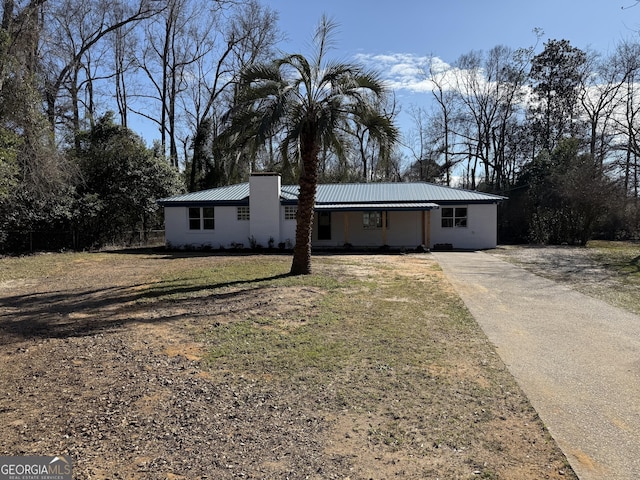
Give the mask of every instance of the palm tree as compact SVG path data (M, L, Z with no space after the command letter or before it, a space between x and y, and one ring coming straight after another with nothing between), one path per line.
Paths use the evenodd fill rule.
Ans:
M381 107L386 89L376 73L354 64L326 61L325 56L330 45L331 34L337 26L324 15L314 36L315 54L309 59L300 54L291 54L267 64L252 65L241 73L236 106L231 113L231 129L244 146L257 143L263 144L276 135L281 134L280 151L286 165L292 152L299 167L299 190L296 233L293 260L290 273L294 275L311 273L311 238L318 170L318 159L321 148L327 147L340 156L344 141L354 130L354 125L373 122L378 125L382 122L386 127L386 132L390 145L398 138L398 132L390 117L384 114Z

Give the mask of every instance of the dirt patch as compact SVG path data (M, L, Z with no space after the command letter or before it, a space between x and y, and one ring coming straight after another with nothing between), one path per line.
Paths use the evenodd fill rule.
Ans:
M597 288L606 289L616 284L616 274L596 261L590 249L568 246L506 246L490 251L493 255L519 264L533 272L551 279L590 289Z
M146 307L135 302L136 292L144 291L140 283L155 262L130 262L118 275L104 270L104 265L82 263L82 271L61 286L60 279L41 279L31 289L18 282L3 286L1 316L8 328L1 341L0 452L5 455L31 455L63 452L75 458L74 479L134 478L272 478L288 471L296 479L299 472L314 473L322 464L309 453L322 451L316 437L323 421L310 415L302 403L279 397L276 392L249 379L224 379L201 369L205 346L194 340L194 327L268 312L292 320L296 311L310 308L308 300L317 296L317 291L296 289L242 293L225 302L215 298L191 299Z
M418 380L403 376L402 366L392 366L379 361L364 374L384 378L390 389L376 398L338 408L340 392L352 384L367 387L367 381L347 370L331 384L294 388L275 376L255 377L207 367L205 332L220 325L259 317L265 329L290 329L314 317L326 292L319 286L228 286L217 291L173 288L180 298L148 301L164 272L230 261L225 258L112 257L72 260L79 266L70 273L4 283L0 288L0 420L0 455L70 454L74 459L74 479L307 478L311 479L466 478L503 478L513 480L549 478L574 478L521 392L504 389L497 398L489 394L491 385L508 379L497 355L488 354L480 363L474 356L460 357L454 370L444 363L424 365L424 374ZM385 256L342 256L338 262L321 262L319 270L392 284L398 278L408 278L428 288L449 288L435 262L428 256ZM416 304L417 298L400 294L385 299L396 308ZM467 347L488 349L486 340L478 339ZM466 432L458 438L449 438L449 430ZM393 388L403 391L403 397L395 397ZM472 436L474 425L485 430ZM447 347L444 338L437 348ZM424 397L425 385L431 393Z
M633 262L632 257L640 252L637 246L629 244L626 251L620 246L620 258L612 257L608 249L601 250L597 247L549 246L504 246L488 252L498 257L518 265L538 275L564 284L577 291L640 314L640 302L638 302L638 277L632 278L620 271L620 265L612 265L611 262L617 263L622 258L628 258L622 263Z

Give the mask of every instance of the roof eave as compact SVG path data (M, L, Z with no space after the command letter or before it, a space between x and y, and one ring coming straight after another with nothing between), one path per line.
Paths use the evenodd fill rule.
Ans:
M508 199L506 198L500 198L498 199L489 199L467 200L435 200L440 206L457 205L467 205L472 204L476 205L481 204L498 204Z
M249 199L243 199L241 200L171 200L157 200L156 203L161 206L166 207L192 207L215 206L249 206Z
M439 205L431 202L411 202L407 203L395 202L389 202L385 203L347 203L317 204L315 205L314 209L318 211L378 211L382 210L387 211L426 211L440 208Z

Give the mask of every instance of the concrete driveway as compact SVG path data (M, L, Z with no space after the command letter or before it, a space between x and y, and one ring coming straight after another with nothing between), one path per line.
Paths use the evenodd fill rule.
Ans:
M628 312L582 294L482 252L438 252L433 254L447 276L518 382L581 480L640 479L640 316Z

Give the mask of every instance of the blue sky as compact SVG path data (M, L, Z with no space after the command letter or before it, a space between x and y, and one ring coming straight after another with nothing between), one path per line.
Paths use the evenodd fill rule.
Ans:
M428 107L431 97L428 91L418 91L425 78L419 68L430 55L451 64L461 55L474 50L489 50L499 44L514 48L529 47L537 42L534 28L542 29L544 34L538 47L539 52L547 39L567 39L574 46L585 50L591 48L601 53L612 52L620 41L632 39L640 41L640 4L635 6L635 0L366 0L260 0L279 13L279 28L287 38L279 47L285 52L309 54L312 35L322 15L326 14L340 25L335 38L336 47L332 54L334 59L345 61L368 61L368 66L380 70L391 84L399 85L394 91L396 101L400 108L398 124L403 135L407 138L414 125L409 114L411 107ZM149 144L158 136L157 127L136 116L133 120L135 130L142 134ZM385 55L385 63L378 62L373 57ZM394 75L390 72L401 72L405 73Z
M535 41L534 28L541 28L546 33L544 38L567 39L575 46L584 49L590 46L599 51L612 50L618 41L637 35L640 25L640 6L632 7L636 0L446 0L394 0L382 2L367 0L327 0L309 1L287 0L265 0L265 4L279 12L281 28L290 40L283 46L303 50L323 12L341 24L338 39L341 54L349 57L361 52L370 53L410 53L418 55L432 54L451 62L462 54L474 50L486 50L501 44L515 48L531 46Z
M499 44L514 48L533 46L538 41L533 29L540 28L544 33L540 40L537 51L541 51L547 39L568 39L573 46L586 50L592 49L603 54L613 51L619 42L631 39L640 40L640 5L634 6L636 0L419 0L390 0L385 1L359 0L262 0L280 14L279 26L288 39L280 46L285 52L308 53L312 34L322 15L326 14L339 24L333 55L336 59L350 61L366 59L385 54L386 63L372 61L368 66L377 68L393 83L400 86L394 92L402 110L398 123L404 133L412 126L407 113L410 106L425 106L429 101L429 92L416 92L420 78L400 78L392 75L395 66L404 65L403 72L409 71L412 64L418 66L427 56L434 56L446 63L452 63L461 55L474 50L489 50Z

